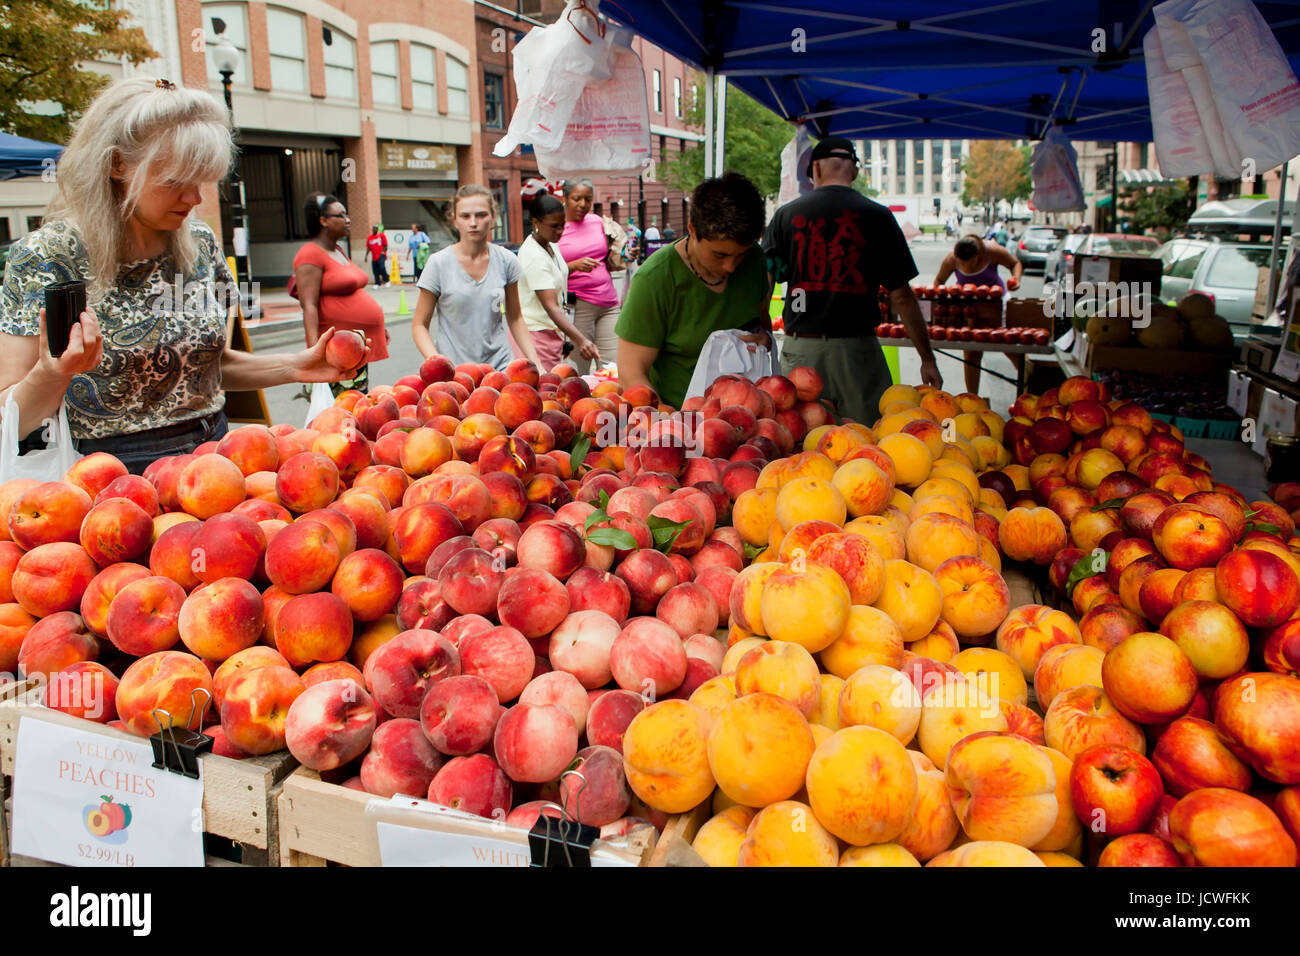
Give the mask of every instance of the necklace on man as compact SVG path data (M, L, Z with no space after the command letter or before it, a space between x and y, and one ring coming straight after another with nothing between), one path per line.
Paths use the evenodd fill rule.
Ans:
M723 284L726 280L726 276L716 281L710 281L704 278L695 268L691 259L690 248L690 238L689 235L685 238L685 260L688 266L694 275L709 287L717 287Z

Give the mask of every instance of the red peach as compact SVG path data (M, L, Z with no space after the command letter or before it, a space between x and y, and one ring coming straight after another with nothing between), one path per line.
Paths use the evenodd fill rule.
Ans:
M369 747L377 726L377 718L375 706L369 694L352 679L324 681L306 689L290 706L285 726L286 744L291 754L306 767L319 771L332 770L357 758Z
M535 568L520 568L512 571L499 590L497 608L498 618L503 624L518 630L527 638L539 638L550 633L561 623L570 611L569 595L563 584L547 571Z
M575 612L593 610L602 612L617 622L625 621L630 612L631 596L627 583L620 576L592 568L580 568L565 582L570 599L570 611Z
M487 818L504 820L512 804L512 791L510 779L490 756L482 753L469 756L458 756L447 762L439 771L430 785L427 799L439 804Z
M14 500L8 515L8 531L12 540L26 551L30 551L41 545L57 542L75 543L79 540L81 525L93 506L91 496L78 486L65 482L45 482L29 489Z
M259 667L240 669L226 685L219 709L222 730L231 744L246 753L254 755L268 754L285 748L288 715L294 703L307 689L303 679L287 666L267 665Z
M614 573L627 584L631 600L631 611L640 615L651 614L664 594L678 583L676 574L666 556L654 550L639 550L622 561Z
M195 571L196 556L194 552L195 540L202 529L204 523L196 520L176 524L162 532L154 543L149 556L149 567L153 574L169 578L188 591L201 583Z
M152 518L160 513L159 501L156 488L142 476L128 474L116 478L101 490L94 500L94 504L97 505L112 498L125 498L134 502Z
M115 698L123 729L144 738L159 731L159 719L154 712L162 712L169 716L161 718L163 726L198 728L200 711L212 697L213 687L210 673L201 660L187 653L167 650L149 654L134 662L121 677Z
M491 741L497 724L504 711L492 685L484 678L474 675L461 675L447 678L433 685L423 699L420 709L420 723L426 738L438 752L451 756L464 756L482 749Z
M591 746L608 746L621 754L623 737L627 727L635 716L647 706L646 701L639 693L620 689L603 692L592 701L588 712L586 736Z
M492 685L497 694L499 702L503 704L516 699L532 677L536 657L524 634L509 626L501 626L462 639L459 649L462 673L482 677Z
M220 662L257 643L263 631L264 623L263 599L256 587L247 581L231 577L215 581L185 598L180 608L177 623L180 639L191 652L204 659ZM235 740L238 745L250 752L256 752Z
M451 642L434 631L418 629L403 632L377 649L367 660L365 671L367 685L377 703L387 713L395 717L414 717L420 714L420 704L428 689L443 679L460 675L460 656Z
M99 635L106 635L108 610L115 596L127 585L150 575L149 569L137 564L127 563L112 564L93 578L82 597L79 608L81 616L90 630Z
M144 577L124 587L113 599L106 619L106 630L109 640L121 651L139 657L166 650L174 646L180 638L179 621L182 607L187 599L184 590L171 579L159 576Z
M251 579L256 575L268 546L264 532L254 520L244 515L232 514L218 514L204 522L189 544L191 571L200 582L209 583L228 577Z
M387 798L399 794L424 798L443 761L441 756L427 740L417 719L397 718L385 722L377 728L372 738L370 750L362 761L360 774L363 785L368 793Z
M277 473L276 491L281 501L289 510L300 514L326 507L333 501L339 488L340 476L338 466L328 456L315 452L305 452L292 457L282 464Z
M275 641L277 649L293 667L302 667L316 662L341 660L346 656L353 637L353 620L346 604L333 594L326 592L299 595L286 602L276 615L275 626Z
M558 777L574 758L577 751L578 733L572 717L561 708L549 705L532 705L520 703L510 709L498 722L493 738L493 750L498 763L510 778L518 782L545 783Z
M80 662L95 660L99 655L99 642L86 628L80 616L70 611L60 611L43 618L35 623L27 630L19 648L16 662L23 675L29 678L40 677L48 680L50 675Z
M305 594L318 591L328 585L340 563L340 550L336 539L328 527L316 521L299 521L285 528L276 535L266 549L265 566L267 576L272 583L288 593Z
M126 466L113 455L103 452L96 452L81 459L73 465L63 477L63 481L81 488L93 499L109 484L115 479L128 473Z
M650 690L658 697L678 688L686 674L687 659L682 640L672 628L657 619L643 617L630 619L611 647L611 672L620 688L642 692Z
M357 621L374 621L391 612L401 596L403 577L402 570L389 555L378 549L368 548L348 554L339 564L331 583L331 592L343 601Z
M51 675L46 690L45 705L50 708L77 717L105 724L117 719L116 696L119 680L107 667L95 661L79 661Z

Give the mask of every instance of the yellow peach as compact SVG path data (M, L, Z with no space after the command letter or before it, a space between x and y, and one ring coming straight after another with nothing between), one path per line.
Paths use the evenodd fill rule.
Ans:
M1052 759L1037 746L1017 736L997 733L977 733L958 741L949 754L945 774L953 807L967 835L974 840L998 840L1031 847L1046 837L1056 823L1059 810L1056 775Z
M794 801L782 801L765 807L756 814L749 826L745 840L741 844L738 860L740 866L780 866L784 867L837 866L839 858L838 840L817 820L811 808L805 804Z
M733 806L715 815L702 825L691 844L696 853L711 867L736 867L741 845L745 838L748 827L755 814L753 809L741 806Z
M775 505L775 518L785 533L801 522L819 520L842 526L847 518L847 507L844 497L838 489L828 481L814 477L799 477L785 484L778 493Z
M929 477L933 466L934 460L930 450L922 440L912 435L900 431L881 437L877 445L889 455L895 466L896 484L912 487L919 485Z
M756 488L745 490L736 498L732 512L732 525L745 543L755 547L768 543L771 528L776 522L775 510L778 493L774 488Z
M722 675L734 674L742 658L751 650L768 642L768 638L755 636L753 637L745 638L730 646L724 656L722 670Z
M878 664L893 668L900 668L903 662L904 640L898 626L888 614L874 606L852 605L849 610L847 623L839 636L820 652L821 664L828 672L846 680L862 667Z
M928 757L918 751L907 750L916 772L918 784L917 799L912 816L896 840L918 860L923 862L948 849L962 832L959 820L953 811L945 776Z
M735 676L731 673L723 673L708 680L698 686L689 698L689 702L709 714L709 727L725 705L736 698Z
M1018 663L1008 655L995 649L986 647L971 647L962 651L952 659L951 664L964 673L977 678L983 674L990 693L993 697L1026 706L1028 702L1028 687Z
M741 697L756 693L771 693L795 705L805 717L809 717L816 707L821 695L821 676L816 662L810 653L799 644L773 640L752 649L742 657L737 666L735 676L736 695Z
M850 520L844 527L845 532L863 537L874 546L884 560L893 560L906 558L905 538L890 519L877 515L867 515Z
M836 732L816 749L807 768L807 785L810 803L819 821L837 837L858 847L893 841L902 831L913 814L917 792L916 771L902 744L890 734L872 727L852 726Z
M722 708L709 732L707 746L708 765L718 786L740 805L762 807L794 797L803 786L805 773L815 748L815 740L804 716L793 704L773 694L755 693L735 699Z
M974 841L941 853L925 865L933 867L1041 867L1046 865L1038 856L1028 849L1013 843L998 841Z
M959 673L940 675L924 683L922 698L922 712L917 733L920 748L940 769L945 769L950 751L963 738L982 731L1006 732L1007 721L996 699L974 679Z
M628 784L639 799L652 808L668 814L685 813L709 797L715 785L708 757L709 716L703 709L683 700L663 700L641 711L629 724L623 738L624 769Z
M812 653L823 650L840 636L848 622L851 605L851 595L847 586L837 572L819 564L807 563L801 571L789 566L779 568L764 581L760 600L761 630L774 640L788 641L799 644Z
M943 595L931 573L904 560L885 560L884 565L885 582L881 595L873 606L889 615L898 627L904 642L919 640L931 632L940 617Z
M1070 783L1072 761L1059 751L1040 745L1039 749L1045 753L1051 761L1056 775L1056 797L1058 805L1057 817L1052 827L1044 837L1030 848L1036 851L1065 851L1083 838L1083 827L1073 808Z
M900 671L883 665L868 665L857 671L844 681L837 702L838 717L842 726L869 726L885 731L905 745L916 735L922 713L921 697L912 681Z
M824 727L834 731L842 726L839 714L839 697L845 683L843 679L830 674L821 674L820 679L820 690L817 703L812 712L807 716L811 725Z

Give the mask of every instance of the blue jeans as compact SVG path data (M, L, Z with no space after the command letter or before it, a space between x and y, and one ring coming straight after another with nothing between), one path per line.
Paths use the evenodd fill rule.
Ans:
M115 456L126 466L131 474L142 474L146 467L159 458L191 453L202 443L222 438L228 431L228 423L224 412L218 412L204 418L140 432L115 436L75 440L76 449L82 456L97 452L106 452Z

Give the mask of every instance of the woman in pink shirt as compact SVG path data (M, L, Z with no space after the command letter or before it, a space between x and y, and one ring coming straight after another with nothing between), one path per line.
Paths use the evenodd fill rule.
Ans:
M557 244L569 270L568 291L576 297L574 324L581 334L594 342L600 354L611 358L617 354L618 340L614 331L619 315L619 298L606 263L610 248L610 239L606 234L602 218L591 211L594 199L594 187L590 180L581 179L565 183L563 189L566 223L562 236ZM579 372L595 371L582 357L571 355L569 360L578 367Z

